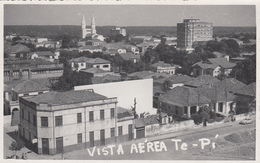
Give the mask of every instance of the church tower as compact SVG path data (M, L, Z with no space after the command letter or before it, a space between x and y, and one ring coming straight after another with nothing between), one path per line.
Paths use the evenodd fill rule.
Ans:
M87 33L86 32L86 24L84 15L83 13L83 18L81 23L82 29L82 39L84 39L85 38Z
M93 13L92 15L91 28L91 34L96 34L95 22L94 15Z

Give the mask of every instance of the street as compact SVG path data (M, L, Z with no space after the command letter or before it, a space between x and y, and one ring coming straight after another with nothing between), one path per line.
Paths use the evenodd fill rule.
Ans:
M247 159L243 157L227 157L224 151L225 155L221 154L215 155L216 151L221 151L222 149L229 148L237 147L237 145L231 142L226 141L224 137L230 134L235 133L246 131L251 131L255 129L255 123L247 125L241 125L236 122L231 122L222 124L204 127L200 127L192 129L175 132L164 135L160 135L131 141L119 144L96 147L89 149L78 150L71 152L65 153L64 156L65 159L74 160L193 160L197 159L206 160L221 160L234 159L232 160ZM61 155L56 155L52 156L48 155L38 155L34 153L27 154L28 159L61 159ZM11 140L11 137L5 133L5 140ZM24 147L20 153L28 151L29 150ZM249 144L255 148L255 142ZM7 149L3 150L8 152L9 155L11 151ZM8 148L6 142L5 144L5 148Z

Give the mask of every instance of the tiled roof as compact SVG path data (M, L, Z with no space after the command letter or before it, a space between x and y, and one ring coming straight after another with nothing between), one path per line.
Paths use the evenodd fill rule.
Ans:
M15 53L28 52L31 50L26 46L22 44L17 44L13 46L12 46L9 51L9 53Z
M215 51L213 53L217 58L221 58L227 54L223 54L219 52Z
M144 78L148 77L148 78L152 77L150 76L154 74L154 73L150 71L137 71L139 72L135 72L127 75L129 76L127 77L133 77Z
M14 87L14 91L18 93L26 93L33 92L46 91L51 89L43 85L38 82L32 80L28 80L26 81L25 81L19 84Z
M223 68L233 68L236 64L235 63L231 63L224 58L210 58L207 60L213 64L221 66Z
M143 119L137 119L133 120L135 121L135 128L138 128L145 127L145 121L144 123Z
M190 106L197 105L206 104L210 103L210 100L206 97L198 93L193 89L195 88L181 87L180 86L173 88L173 89L166 92L166 93L159 97L160 101L164 102L171 103L175 104L176 103L183 106Z
M110 63L110 61L105 60L101 58L96 58L92 59L86 62L88 63L97 64Z
M36 51L38 52L33 52L29 55L37 54L39 56L55 56L55 54L53 52L49 51Z
M108 75L106 75L102 77L97 77L99 76L93 77L92 78L92 83L94 84L105 83L112 82L121 81L121 77L119 76L107 74Z
M236 92L236 91L241 89L247 85L233 78L227 78L223 80L216 84L221 87L226 87L227 90L231 92Z
M160 61L158 62L151 65L151 66L156 68L159 67L176 67L176 65L173 65L162 62L164 61Z
M235 94L237 94L249 96L256 97L256 83L254 83L256 82L252 83L248 85L247 85L241 89L236 91Z
M216 86L209 88L202 87L198 88L195 88L194 90L199 93L203 95L209 99L213 101L219 101L217 102L224 101L230 101L234 100L235 97L232 92L231 94L227 89L222 86L222 87L216 85Z
M81 70L79 71L86 72L95 74L100 73L104 73L108 72L99 68L93 67L91 68L83 70Z
M210 87L210 86L215 84L219 82L219 80L210 75L201 75L197 77L192 80L185 83L183 83L187 86L196 87Z
M140 58L140 56L138 55L136 55L132 53L121 53L123 54L119 54L124 60L128 60L135 59L139 60Z
M94 101L103 100L108 98L104 96L96 93L84 90L76 91L72 90L74 91L61 92L57 92L53 91L35 96L31 97L27 97L26 100L33 102L37 104L44 103L44 104L55 105L63 105L77 103Z
M162 86L154 86L153 89L153 94L155 95L157 93L162 93L160 94L164 93L164 92L161 87Z
M132 117L133 115L132 111L121 107L117 107L117 118L123 118L128 117Z
M92 60L92 58L84 57L81 57L77 58L73 58L70 60L68 61L73 62L86 62L90 60Z
M135 119L135 128L137 128L144 127L148 125L159 124L159 122L157 116L149 116L151 117L143 118Z
M82 57L78 57L80 58L74 58L68 61L71 62L75 62L80 63L84 62L94 64L98 64L109 63L111 62L100 58L96 58L92 59L94 58Z
M81 50L94 50L99 49L100 51L101 48L97 46L85 45L85 46L78 48Z
M203 69L214 69L218 67L220 65L215 64L211 64L200 62L198 62L192 65L192 67L194 67L198 66Z
M173 84L185 83L194 79L195 78L190 77L186 75L173 75L169 77L164 80L168 80Z

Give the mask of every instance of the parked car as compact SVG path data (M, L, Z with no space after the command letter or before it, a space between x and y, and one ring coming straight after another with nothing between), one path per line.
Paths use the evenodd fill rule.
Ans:
M245 119L239 122L239 124L243 124L244 125L253 123L253 120L250 118L245 118Z

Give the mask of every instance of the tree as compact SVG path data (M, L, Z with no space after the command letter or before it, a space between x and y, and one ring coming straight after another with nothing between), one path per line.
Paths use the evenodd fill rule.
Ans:
M231 77L235 78L240 81L246 84L250 84L251 83L256 82L256 55L253 55L247 59L237 64L236 67L234 67L230 74Z
M165 80L163 84L162 89L165 93L166 92L170 90L172 86L171 82L169 80Z
M211 40L207 42L206 45L205 50L208 51L212 52L216 51L220 52L224 52L226 48L226 46L223 42L219 42L215 40Z
M9 146L9 150L15 151L14 152L15 158L16 156L16 152L21 150L21 149L25 146L15 141L12 141L11 145Z
M236 105L235 111L236 109L236 114L238 114L247 113L251 111L254 106L255 108L255 104L256 102L254 97L241 96L237 96L234 101L235 101Z

